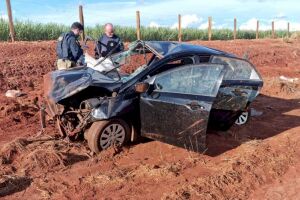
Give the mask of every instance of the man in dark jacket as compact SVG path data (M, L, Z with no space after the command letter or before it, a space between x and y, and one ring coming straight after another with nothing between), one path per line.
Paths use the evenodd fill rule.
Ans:
M64 33L58 38L57 47L56 49L58 58L57 64L57 68L60 69L66 69L74 67L77 65L80 65L84 63L84 58L83 51L80 44L78 40L78 38L83 31L83 25L78 22L74 22L71 27L71 31L67 33Z
M104 27L104 33L99 39L97 43L97 47L95 49L95 58L97 59L100 57L104 57L108 55L106 54L113 53L111 54L117 53L124 50L124 46L121 40L118 36L114 34L114 28L112 24L111 23L107 23Z

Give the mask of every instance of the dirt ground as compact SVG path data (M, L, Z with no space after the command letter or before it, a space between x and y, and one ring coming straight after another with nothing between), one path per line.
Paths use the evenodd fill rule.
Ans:
M207 42L201 41L193 41L194 44L200 44L230 52L240 56L246 55L262 75L265 83L260 95L252 105L255 110L264 112L261 116L252 117L248 124L241 126L234 126L227 132L208 131L207 142L208 149L202 154L198 154L179 148L155 141L145 141L126 147L118 153L111 149L92 157L85 142L70 143L56 138L57 132L50 120L44 133L39 136L40 128L38 102L42 92L42 75L54 69L55 55L55 42L32 42L0 43L0 199L7 199L267 199L271 200L284 199L300 199L300 150L299 146L300 138L300 83L282 83L279 79L280 75L295 78L300 78L300 41L286 41L279 40L252 40L218 41ZM7 89L19 89L24 92L23 96L13 99L4 96Z

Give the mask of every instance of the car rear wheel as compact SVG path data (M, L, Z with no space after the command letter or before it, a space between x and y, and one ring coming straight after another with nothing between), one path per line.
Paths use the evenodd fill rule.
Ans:
M242 112L241 114L235 122L235 124L239 125L243 125L247 123L249 119L250 115L249 111L244 111L246 112Z
M89 148L90 148L93 152L98 153L102 150L104 150L114 145L121 146L122 146L126 143L127 143L130 138L130 128L128 124L124 121L120 119L112 119L114 120L109 120L94 122L89 129L86 134L85 137L87 139Z

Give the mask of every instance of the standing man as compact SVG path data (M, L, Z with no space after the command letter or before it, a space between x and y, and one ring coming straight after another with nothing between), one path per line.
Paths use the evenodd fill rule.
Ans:
M124 46L121 40L118 36L114 34L114 28L112 24L111 23L107 23L104 27L104 33L99 39L97 43L97 47L95 49L95 58L98 59L99 57L103 57L107 56L107 54L111 52L113 55L113 53L117 53L124 50Z
M57 45L56 49L58 58L57 63L57 67L59 70L64 69L68 69L76 66L77 65L82 65L84 62L84 58L83 51L79 42L78 39L84 28L79 22L74 22L71 27L71 31L67 33L63 33L58 39Z

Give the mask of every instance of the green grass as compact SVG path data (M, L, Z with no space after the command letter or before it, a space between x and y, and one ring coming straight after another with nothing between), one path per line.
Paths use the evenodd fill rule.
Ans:
M52 40L56 40L62 32L65 32L69 30L68 26L52 23L42 24L44 23L35 23L28 21L18 21L18 20L14 22L16 35L16 39L22 41ZM145 27L141 27L141 36L143 40L171 40L173 41L178 40L178 32L176 29L172 29L163 27L157 28ZM201 30L194 28L186 28L182 30L182 37L183 41L198 40L208 40L208 35L207 30ZM115 26L116 32L124 41L130 42L136 40L136 31L135 27ZM233 31L228 29L213 29L212 34L212 40L231 40L233 37ZM9 31L8 22L0 18L0 41L8 41ZM97 38L103 33L103 25L97 25L94 27L86 27L85 31L87 35ZM237 35L237 39L255 39L256 35L256 31L238 30ZM271 38L271 31L259 31L260 38ZM286 31L281 30L276 32L277 37L282 38L286 36Z

